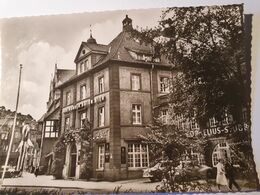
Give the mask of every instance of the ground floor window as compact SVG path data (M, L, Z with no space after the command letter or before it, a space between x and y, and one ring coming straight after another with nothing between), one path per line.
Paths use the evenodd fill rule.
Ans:
M192 149L191 152L191 154L192 160L197 161L195 162L199 165L205 164L205 162L204 155L200 153L196 152L195 153Z
M128 144L128 166L134 168L139 168L148 167L149 163L148 146L145 144L141 144L132 143Z
M230 159L230 149L228 143L224 142L220 143L218 143L215 147L212 154L212 163L213 167L216 167L217 164L219 159L226 159L226 158Z
M103 145L99 145L98 148L98 169L104 169L105 155L105 146Z

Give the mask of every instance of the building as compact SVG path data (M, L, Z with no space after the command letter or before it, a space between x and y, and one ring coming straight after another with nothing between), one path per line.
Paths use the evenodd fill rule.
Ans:
M153 108L157 103L159 97L169 93L169 88L167 82L172 76L171 66L164 57L154 57L154 49L151 45L143 43L131 36L132 24L132 20L127 16L122 22L122 32L107 45L98 44L91 34L87 42L82 42L75 59L76 73L67 81L62 84L58 87L61 91L61 133L68 136L69 132L75 137L66 142L66 151L63 169L63 174L64 178L80 178L84 163L91 163L91 172L92 178L110 180L115 180L141 177L143 169L149 166L149 147L141 142L139 135L147 132L147 126L152 123L153 117ZM86 121L90 122L91 129L85 129L91 131L92 139L88 140L76 139L75 135L85 128ZM86 144L92 149L88 153L92 156L91 160L87 159L85 150Z
M17 120L15 126L14 138L9 160L9 166L16 167L17 170L21 170L21 169L30 171L34 165L37 157L37 152L39 151L39 147L37 141L37 137L38 133L36 129L36 121L29 115L24 115L20 113L17 113ZM1 106L0 109L0 166L2 167L5 163L5 161L11 137L11 134L14 120L14 116L15 112L6 109L5 107ZM24 154L22 158L20 149L22 141L24 137L22 131L23 127L25 123L29 125L30 128L27 137L29 141L28 150Z
M52 80L50 81L50 85L49 98L47 104L47 110L45 114L39 119L38 124L38 128L40 132L42 132L40 149L40 161L39 159L40 164L43 168L43 170L46 174L50 174L53 157L52 149L54 144L57 140L60 133L60 90L56 88L65 81L69 79L75 72L74 70L60 69L57 68L57 64L55 64L54 73Z

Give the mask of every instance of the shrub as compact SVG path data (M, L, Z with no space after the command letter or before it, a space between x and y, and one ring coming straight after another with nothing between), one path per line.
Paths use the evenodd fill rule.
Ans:
M91 175L91 169L89 165L87 165L89 164L85 162L81 164L80 169L80 179L88 179L86 180L90 179Z
M51 169L51 173L54 177L56 179L61 179L62 177L62 172L63 168L62 161L61 159L57 159L57 158L53 161Z

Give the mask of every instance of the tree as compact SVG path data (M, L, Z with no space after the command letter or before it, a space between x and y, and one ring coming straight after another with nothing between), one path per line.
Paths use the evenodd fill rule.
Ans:
M247 80L245 78L246 69L245 64L244 51L243 6L241 5L231 5L229 6L196 7L178 8L170 8L163 12L159 26L154 29L149 29L141 30L140 34L137 30L133 34L138 36L141 41L148 41L156 47L155 51L165 56L173 64L173 68L182 73L175 80L173 89L177 87L170 101L174 103L176 112L185 110L187 114L194 112L195 107L196 117L200 125L205 125L205 121L209 118L213 116L221 118L226 110L235 116L236 121L241 119L237 114L241 112L242 107L248 107L250 95L246 87ZM179 83L175 83L178 78Z
M194 117L199 124L200 129L204 129L209 118L214 117L219 121L223 120L225 113L231 114L235 122L240 123L246 122L250 127L250 119L243 122L242 109L246 108L249 117L250 115L250 80L247 74L250 67L247 67L245 57L243 5L228 5L224 6L173 8L169 8L164 11L157 27L153 29L147 29L139 31L133 31L133 35L141 41L148 42L154 46L154 58L163 55L173 64L173 69L176 73L171 82L171 92L169 96L169 104L171 108L171 117L174 121L180 114L186 118ZM157 147L162 146L162 150L166 149L163 143L168 144L161 136L166 127L161 126L156 128L156 132L152 129L150 136L146 136L146 141L148 137ZM183 135L177 127L168 127L178 132L172 142L177 143L184 140L183 149L187 148L190 139L182 139ZM243 143L243 147L248 149L251 157L249 164L253 164L253 158L250 137L250 133L248 143ZM194 144L205 144L198 141L199 137ZM172 138L168 134L166 140ZM257 182L258 183L256 171L254 170ZM151 139L156 136L160 136L156 139ZM236 137L237 141L242 137Z

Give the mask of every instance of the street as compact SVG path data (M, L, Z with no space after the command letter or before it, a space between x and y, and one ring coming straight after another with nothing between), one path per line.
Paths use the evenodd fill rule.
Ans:
M95 181L73 180L54 180L52 176L41 175L37 177L33 174L27 173L23 173L23 177L13 178L9 178L5 179L2 187L7 188L17 188L25 190L37 190L41 189L56 190L61 191L66 194L69 193L97 193L101 194L108 193L148 193L155 192L155 188L161 183L159 182L150 182L150 180L146 178L135 179L131 180L126 180L113 182L103 181ZM238 181L239 185L242 187L242 191L251 191L253 190L247 187L244 187L245 181ZM214 185L214 181L211 181L212 185L211 189L215 192L218 192L216 185ZM221 188L226 191L228 189Z

